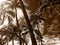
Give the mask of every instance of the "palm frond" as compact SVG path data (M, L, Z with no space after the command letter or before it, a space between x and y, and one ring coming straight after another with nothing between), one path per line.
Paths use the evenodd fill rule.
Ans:
M5 19L5 14L3 15L3 19L0 20L2 21L0 25L2 25L4 23Z
M43 38L40 31L38 30L34 30L35 33L42 39Z
M40 11L44 11L42 10L44 9L50 5L49 3L43 3L40 7Z
M53 7L58 14L59 16L60 14L60 12L59 11L53 3Z
M26 36L27 35L29 31L27 31L21 34L24 36Z
M13 17L15 17L15 13L12 11L5 11Z

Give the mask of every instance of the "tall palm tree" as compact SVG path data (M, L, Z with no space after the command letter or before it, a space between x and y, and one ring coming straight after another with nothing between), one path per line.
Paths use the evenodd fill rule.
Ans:
M45 21L45 19L41 17L42 16L38 13L34 13L36 14L31 15L31 19L30 20L32 24L33 25L37 25L37 28L39 29L33 31L38 35L36 36L39 38L37 38L39 42L41 42L41 44L42 45L44 44L42 44L43 40L42 42L43 37L42 36L39 28L41 28L39 26L41 25L38 23L41 23L41 21ZM39 43L39 44L40 44L40 43Z
M22 45L21 37L20 32L22 31L20 31L18 19L17 14L17 7L19 7L19 2L16 0L12 0L14 1L10 0L11 2L10 6L8 6L15 10L16 22L19 33L19 35L20 45Z
M35 40L35 35L33 34L33 30L31 25L27 14L23 3L22 0L20 0L21 8L22 6L22 11L24 15L26 22L28 26L29 31L32 43L32 45L37 45L36 38Z

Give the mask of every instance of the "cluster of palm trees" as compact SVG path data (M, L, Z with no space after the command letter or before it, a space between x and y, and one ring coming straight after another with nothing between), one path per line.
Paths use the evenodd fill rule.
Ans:
M51 18L50 16L52 16L53 15L52 12L53 12L53 8L54 8L54 10L57 12L58 15L60 15L60 13L59 10L57 9L56 5L59 5L60 4L60 1L58 0L58 1L53 1L53 0L43 0L43 1L41 1L40 5L38 6L40 10L38 10L38 7L37 10L38 10L37 12L34 12L33 14L31 14L31 16L30 16L30 20L26 11L26 9L27 9L26 6L24 5L23 0L7 0L7 2L5 2L6 5L8 5L6 8L3 8L4 11L3 11L3 19L2 20L1 26L4 22L6 16L8 17L8 21L9 21L8 26L0 30L0 35L2 35L6 37L3 39L3 41L0 41L1 45L4 45L5 43L7 43L7 45L8 45L8 41L12 40L12 45L14 45L14 40L16 40L17 39L19 42L20 45L23 45L25 44L28 45L28 43L27 40L25 38L22 38L23 36L26 36L29 32L30 38L31 38L32 45L37 45L37 41L35 36L37 35L37 39L39 40L39 42L41 42L41 45L43 45L42 42L45 42L42 40L44 38L42 36L39 28L39 23L41 23L41 21L47 21L47 17L49 18ZM22 9L22 10L24 17L23 19L19 19L24 21L19 22L18 17L17 16L19 16L17 15L17 12L18 11L17 8ZM14 25L12 24L13 18L16 18L16 25ZM37 30L34 30L34 28L33 27L35 27L36 24L38 29ZM24 33L21 32L25 31ZM1 38L0 40L2 40ZM2 42L4 43L2 44ZM34 2L35 0L33 1ZM37 2L39 2L37 1ZM32 5L30 4L30 5ZM47 11L47 10L49 10ZM40 11L38 12L38 11ZM47 16L45 17L45 16ZM22 23L22 22L24 22ZM23 23L25 23L23 24ZM34 34L34 33L36 33ZM35 3L34 3L35 4ZM0 16L1 17L1 16ZM4 41L4 42L3 41Z

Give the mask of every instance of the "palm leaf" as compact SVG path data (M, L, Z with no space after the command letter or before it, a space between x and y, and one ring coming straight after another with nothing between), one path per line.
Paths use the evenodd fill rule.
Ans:
M0 25L2 25L4 23L5 19L5 14L3 15L3 19L0 20L2 21Z
M38 30L34 30L35 33L42 39L43 38L40 31Z
M40 7L40 11L44 11L42 10L45 9L47 7L51 5L48 3L43 3Z
M29 31L27 31L21 34L24 36L26 36L27 35Z
M8 22L11 23L12 21L12 19L9 15L8 17Z
M5 11L13 17L15 17L15 13L12 11Z

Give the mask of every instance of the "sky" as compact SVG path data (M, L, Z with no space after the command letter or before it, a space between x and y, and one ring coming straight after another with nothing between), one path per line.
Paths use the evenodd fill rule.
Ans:
M7 1L5 0L0 0L0 4L1 3L4 1Z

